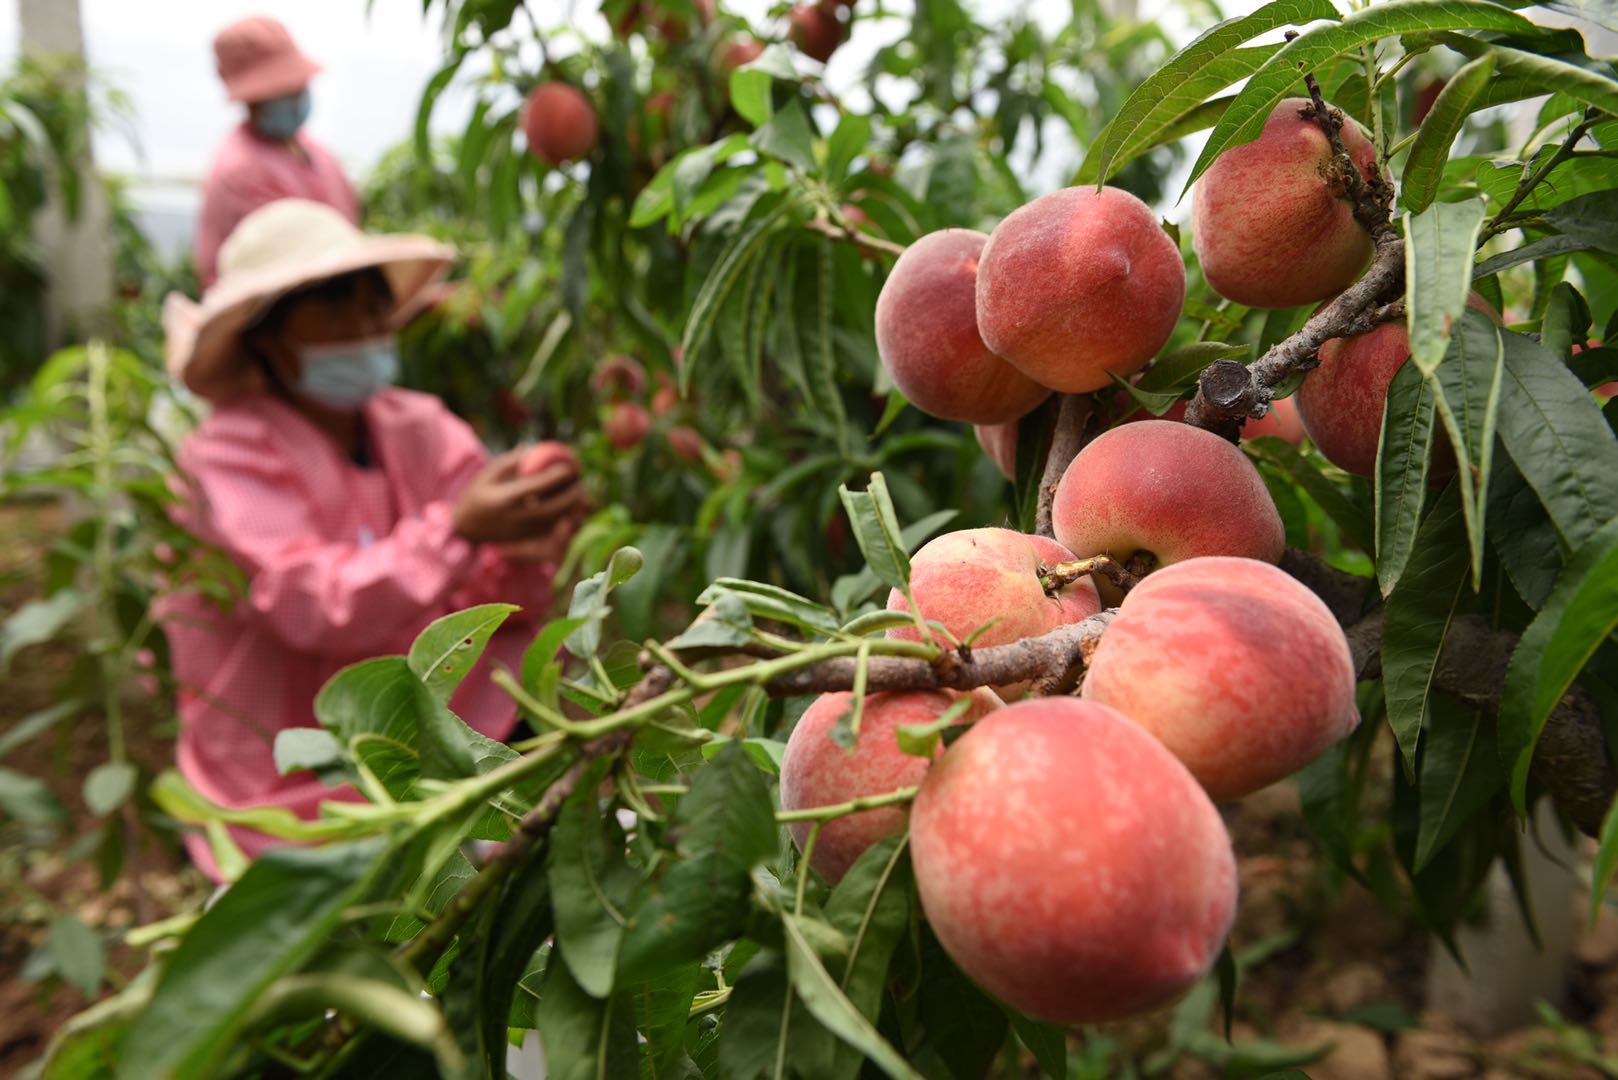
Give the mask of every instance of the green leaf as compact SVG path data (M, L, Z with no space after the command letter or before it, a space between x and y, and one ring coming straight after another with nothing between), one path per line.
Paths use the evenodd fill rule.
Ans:
M625 863L625 841L615 819L599 810L598 790L604 769L595 768L563 807L552 835L547 856L548 877L555 913L557 947L579 987L594 998L605 998L612 993L617 956L631 898L639 877Z
M1589 918L1589 927L1594 928L1598 922L1606 894L1609 890L1614 872L1618 867L1618 799L1615 799L1604 818L1600 832L1598 849L1592 866L1591 877L1591 902Z
M18 607L0 625L0 673L7 673L13 658L21 649L50 640L58 634L85 606L87 597L73 589L62 589L46 599L31 601Z
M641 570L644 561L640 551L633 547L622 547L614 552L603 570L579 583L574 589L568 612L568 618L585 620L580 626L565 638L565 647L577 658L588 658L596 655L600 642L602 621L611 610L608 600L612 591L631 579Z
M131 1025L121 1045L119 1074L122 1080L213 1074L235 1047L255 999L277 979L297 969L331 938L346 910L387 862L381 841L366 841L313 848L281 847L264 852L194 925L171 955L150 1003Z
M846 485L839 485L839 495L849 516L854 536L869 567L881 583L893 588L906 589L910 568L908 552L903 542L897 516L883 476L879 471L871 475L868 487L864 492L851 491Z
M1443 363L1427 378L1434 391L1435 408L1446 429L1459 467L1454 483L1461 493L1471 556L1474 590L1481 587L1488 486L1498 420L1503 376L1503 345L1499 328L1483 314L1468 308L1461 317L1458 331L1450 341Z
M770 44L759 57L733 72L730 79L730 92L732 104L738 113L756 128L767 122L772 112L771 93L773 80L796 81L797 77L790 50L782 44Z
M51 921L48 937L48 948L56 972L67 982L76 988L87 998L95 998L100 988L105 970L105 952L99 936L81 920L71 915L63 915Z
M721 309L746 268L782 224L794 205L780 194L772 193L760 198L755 211L759 215L738 231L723 250L693 301L681 340L684 359L679 369L679 386L682 397L689 391L691 377Z
M1618 252L1618 190L1602 190L1574 197L1551 208L1543 216L1564 234L1581 242L1590 248L1610 252Z
M1452 145L1470 115L1485 104L1487 88L1494 76L1495 55L1491 51L1466 64L1445 83L1421 124L1403 170L1401 184L1401 201L1408 211L1421 212L1431 205L1439 190Z
M54 727L63 720L86 708L88 702L84 699L71 697L21 717L5 731L0 733L0 758Z
M1537 611L1550 594L1560 567L1561 541L1547 513L1510 458L1505 456L1495 464L1489 492L1489 536L1502 565L1518 593L1530 608Z
M1157 134L1203 102L1209 95L1255 72L1277 51L1275 46L1236 49L1241 43L1285 25L1302 25L1317 20L1339 18L1332 4L1310 0L1276 0L1247 15L1217 23L1184 48L1137 87L1097 139L1079 171L1076 184L1106 181L1120 166L1156 142Z
M742 646L751 642L753 638L752 617L747 606L737 593L722 590L714 597L700 617L678 636L667 643L669 648L676 650L704 647Z
M847 178L850 166L855 158L866 149L871 137L871 122L869 117L860 113L847 113L842 117L827 144L826 176L829 182L836 184Z
M919 724L900 725L896 730L896 736L899 747L904 753L930 759L936 754L943 732L958 721L973 704L970 696L962 696L931 721Z
M1402 217L1407 241L1405 246L1407 322L1412 360L1424 375L1431 375L1444 358L1454 328L1465 311L1470 282L1470 268L1486 212L1482 200L1470 199L1459 202L1437 202L1418 214L1407 213Z
M1574 237L1559 235L1539 239L1512 250L1491 257L1478 264L1473 273L1474 282L1479 282L1488 277L1522 263L1552 258L1561 255L1588 250L1590 245Z
M1159 393L1172 392L1176 399L1187 389L1196 384L1201 372L1214 362L1224 359L1240 359L1252 351L1251 345L1211 341L1200 341L1183 345L1158 357L1140 377L1134 388L1144 392Z
M329 731L320 727L285 728L276 733L273 751L278 774L284 776L303 769L313 772L327 785L346 783L347 775L343 744Z
M1301 90L1301 72L1318 70L1333 58L1390 36L1459 29L1495 30L1533 34L1536 26L1522 16L1485 0L1394 0L1358 9L1339 22L1316 27L1288 43L1255 72L1215 126L1185 185L1187 191L1218 155L1230 147L1256 139L1270 113L1282 99Z
M877 1030L873 1023L856 1008L822 964L806 935L804 917L788 913L783 915L788 973L793 987L804 1005L813 1016L845 1043L859 1051L895 1080L922 1080L922 1075L912 1068Z
M1585 544L1603 524L1618 517L1618 440L1590 394L1562 362L1530 339L1514 333L1504 333L1504 374L1498 422L1499 438L1513 462L1545 508L1568 551Z
M136 766L127 761L108 761L94 768L86 777L83 787L83 797L88 808L95 816L102 816L122 806L133 792L138 773Z
M830 634L838 629L837 616L831 609L784 588L772 584L728 577L719 577L698 596L698 604L710 604L725 594L736 597L753 616L787 623L811 633Z
M1618 629L1618 518L1607 518L1600 529L1576 549L1559 574L1555 588L1521 638L1507 670L1499 713L1501 758L1510 770L1511 794L1519 813L1525 812L1528 774L1535 746L1549 716L1601 642Z
M947 955L930 930L923 929L920 947L920 983L916 993L916 1009L925 1033L925 1044L936 1052L951 1075L958 1080L987 1076L991 1065L1005 1043L1008 1022L1005 1013L964 975Z
M36 824L66 823L68 815L45 783L39 779L8 768L0 768L0 811L19 821Z
M1390 383L1379 444L1375 493L1375 512L1377 529L1376 570L1381 594L1385 597L1393 590L1412 554L1426 494L1436 415L1431 387L1414 364L1401 364Z
M868 598L882 584L868 565L857 574L840 578L833 588L833 601L841 611L850 611ZM900 534L901 543L907 554L913 552L937 531L960 515L958 510L947 509L935 512L905 527ZM913 624L913 617L907 617L906 621Z
M1068 1076L1067 1030L1058 1025L1036 1021L1010 1008L1005 1008L1006 1015L1019 1040L1032 1053L1047 1077L1061 1080Z
M750 137L749 144L763 154L777 159L806 174L813 174L817 171L813 148L814 134L807 114L801 104L794 100L776 113Z
M705 956L709 950L738 935L746 918L753 867L776 854L778 836L772 799L765 778L740 748L731 743L695 775L688 792L677 803L670 817L669 832L677 840L674 856L664 862L665 871L640 890L641 903L631 915L620 951L617 978L620 982L652 977Z
M1468 563L1464 516L1459 495L1452 484L1428 514L1417 534L1414 552L1398 584L1387 599L1382 646L1382 666L1389 723L1408 768L1413 767L1418 740L1427 719L1439 655L1465 588Z
M1505 781L1497 750L1494 723L1479 709L1462 704L1442 693L1433 696L1431 715L1418 756L1416 796L1419 808L1419 825L1412 871L1419 873L1456 833L1462 824L1487 805Z
M491 637L509 617L519 609L516 605L495 603L477 606L436 619L419 634L411 646L407 659L408 667L424 684L435 701L445 704L482 654Z
M1310 497L1343 531L1346 538L1366 552L1374 551L1376 536L1373 520L1360 504L1352 499L1327 477L1314 462L1295 447L1276 437L1263 437L1242 442L1242 448L1250 456L1273 466L1304 490Z
M749 737L741 741L742 748L752 762L763 771L771 775L779 775L785 752L786 744L778 740L759 737ZM721 739L702 744L701 753L704 758L712 759L730 743Z
M1552 56L1546 56L1493 43L1488 43L1468 35L1443 33L1437 36L1444 44L1466 55L1476 57L1492 51L1498 75L1524 81L1547 93L1561 93L1579 102L1608 113L1618 114L1618 81L1613 78L1610 67L1605 72Z
M639 1072L633 1011L628 1002L616 996L605 1001L591 997L574 980L567 964L550 963L546 970L535 1014L536 1025L543 1045L547 1080L638 1080Z

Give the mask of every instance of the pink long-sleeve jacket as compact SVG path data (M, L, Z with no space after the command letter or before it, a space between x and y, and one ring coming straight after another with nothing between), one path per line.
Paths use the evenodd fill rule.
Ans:
M501 629L450 704L469 725L498 740L508 736L515 723L513 702L488 679L494 661L518 670L524 648L551 599L551 567L508 560L492 547L471 544L453 532L450 507L489 456L473 432L432 396L389 388L365 404L363 417L375 468L358 467L300 413L272 395L260 394L220 407L187 439L179 454L188 496L175 515L194 535L224 550L249 577L248 594L228 612L198 596L180 592L160 610L179 690L178 769L204 796L226 807L283 806L311 818L323 800L360 798L351 788L327 788L306 772L280 777L272 759L275 735L284 728L314 725L313 702L320 687L343 666L367 657L406 653L416 634L441 614L496 600L521 605L524 611ZM231 830L249 857L275 842L260 833ZM204 840L191 837L191 853L207 873L220 876Z
M204 290L216 281L218 249L240 221L257 208L282 198L305 198L332 206L357 224L359 220L359 204L351 184L337 159L322 145L303 131L295 134L296 150L260 136L244 121L219 145L204 184L194 250L197 273Z

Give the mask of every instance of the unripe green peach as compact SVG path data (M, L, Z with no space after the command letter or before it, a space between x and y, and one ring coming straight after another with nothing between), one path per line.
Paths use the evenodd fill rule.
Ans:
M993 712L960 737L929 770L911 812L911 846L915 877L925 916L950 957L981 986L1011 1006L1039 1019L1069 1026L1120 1019L1166 1006L1210 969L1233 922L1237 890L1235 858L1219 812L1183 765L1158 741L1110 707L1065 696L1027 700Z
M879 353L900 392L921 411L941 418L979 423L998 423L1014 420L1037 406L1050 392L990 351L977 330L975 296L979 259L988 237L973 230L952 228L930 233L908 246L895 264L880 293L875 310L875 334Z
M929 767L929 759L904 752L897 741L898 727L932 723L963 696L950 690L872 693L864 701L859 732L852 749L845 750L832 737L839 720L853 708L850 692L825 693L807 709L792 730L781 764L780 793L782 808L789 811L834 805L918 785ZM834 819L823 826L811 856L811 865L826 881L838 882L866 849L884 837L904 830L908 815L904 806L878 807ZM994 692L981 688L970 693L971 703L958 722L970 723L1003 705ZM788 828L801 851L813 827L811 822L795 822Z
M1198 180L1193 193L1191 221L1193 245L1207 283L1224 298L1253 307L1282 308L1321 301L1348 287L1361 273L1371 258L1373 245L1369 234L1355 219L1342 182L1332 175L1333 157L1330 143L1306 98L1288 98L1275 107L1257 140L1224 151ZM1353 120L1345 120L1340 137L1359 172L1368 177L1375 166L1376 150Z
M1083 697L1114 707L1157 738L1182 761L1214 800L1237 799L1296 772L1352 731L1358 723L1355 671L1345 635L1326 605L1304 585L1273 565L1244 558L1193 558L1152 573L1129 592L1094 653L1084 678Z
M1179 422L1157 419L1119 425L1101 434L1080 452L1059 481L1051 510L1054 536L1081 559L1105 553L1122 562L1144 555L1152 567L1209 555L1235 555L1276 563L1284 548L1284 528L1274 503L1255 467L1238 448L1213 433Z
M1043 386L1066 392L1088 392L1110 385L1112 374L1127 375L1143 367L1168 340L1179 317L1185 289L1185 272L1179 250L1144 202L1118 188L1071 187L1038 198L1008 215L992 233L979 261L976 301L978 328L987 347Z

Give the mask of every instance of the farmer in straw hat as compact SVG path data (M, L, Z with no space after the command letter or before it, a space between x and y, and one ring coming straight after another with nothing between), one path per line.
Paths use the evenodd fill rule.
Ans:
M272 17L243 18L220 31L213 42L217 68L230 100L246 106L245 120L218 147L203 187L203 198L195 241L195 265L204 289L215 282L219 247L243 218L255 209L279 198L304 198L326 203L357 224L359 209L355 193L338 160L302 129L311 109L309 82L321 68L299 50L285 27Z
M453 252L427 236L366 236L330 207L304 200L282 200L249 214L220 251L221 277L199 304L171 294L165 308L169 371L213 408L179 451L184 497L175 515L195 536L223 550L247 575L247 594L226 612L198 595L179 594L161 610L180 692L179 769L203 796L228 807L282 806L311 818L322 800L359 797L352 790L327 788L307 772L279 776L272 753L278 731L311 724L317 691L339 668L366 657L403 653L431 619L480 602L508 601L537 616L548 607L556 564L586 509L576 462L565 455L535 475L521 475L519 449L491 460L473 432L435 397L390 386L398 365L390 329L418 295L444 274ZM514 703L477 670L463 682L450 707L473 727L499 740L514 727ZM533 628L510 623L492 639L484 660L517 668ZM233 829L237 844L250 856L273 842L262 834ZM207 842L191 837L192 854L210 875L221 876Z

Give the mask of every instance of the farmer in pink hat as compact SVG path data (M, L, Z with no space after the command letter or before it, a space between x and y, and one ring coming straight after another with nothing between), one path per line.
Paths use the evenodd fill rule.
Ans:
M204 797L230 808L281 806L313 818L321 801L358 798L352 789L328 788L307 771L280 776L273 755L277 732L315 723L312 705L320 687L342 667L365 658L406 652L417 633L438 616L479 603L507 601L524 609L491 640L482 664L468 675L450 704L454 713L491 738L505 739L515 724L513 701L489 680L490 662L520 670L523 651L550 602L554 569L586 509L576 460L561 446L539 473L524 475L521 449L491 459L470 428L432 396L391 387L398 361L389 328L448 267L452 251L426 236L369 236L324 204L289 198L252 212L220 248L220 278L199 303L171 294L164 309L170 372L213 407L179 452L181 504L174 514L194 535L223 551L245 574L245 594L228 608L188 592L171 597L161 611L180 692L179 770ZM206 872L224 876L208 841L193 835L190 850ZM260 832L231 829L237 845L250 857L273 841Z
M359 209L354 190L335 157L301 129L310 112L309 82L320 66L300 52L285 27L272 17L248 17L226 27L213 40L217 69L231 100L246 105L247 117L219 146L204 184L202 205L195 242L195 262L202 286L207 289L217 277L217 255L224 240L249 212L275 199L295 197L326 203L357 224Z

